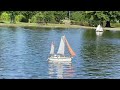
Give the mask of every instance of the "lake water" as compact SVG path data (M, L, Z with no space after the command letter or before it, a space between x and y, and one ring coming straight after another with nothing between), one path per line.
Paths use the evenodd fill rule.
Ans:
M20 27L14 28L0 27L0 78L3 79L56 79L102 79L107 78L116 79L120 78L120 31L103 31L105 32L99 34L94 31L96 30L88 29L60 29L50 28L52 29L46 28L26 28ZM76 56L73 58L71 63L62 63L48 62L47 59L49 55L51 42L54 41L55 43L55 51L56 53L59 46L61 36L63 35L65 34L68 41L71 46L76 53Z

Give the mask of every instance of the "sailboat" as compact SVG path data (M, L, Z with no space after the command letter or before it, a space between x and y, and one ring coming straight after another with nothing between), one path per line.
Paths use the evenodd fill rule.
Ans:
M103 29L101 25L99 24L96 29L96 32L103 32Z
M59 46L57 54L54 53L54 50L55 46L53 42L52 41L51 46L50 55L48 59L50 61L71 61L74 56L76 55L74 51L73 51L66 38L65 35L61 37L60 45ZM65 47L66 45L70 54L70 56L66 57L64 51L65 53Z

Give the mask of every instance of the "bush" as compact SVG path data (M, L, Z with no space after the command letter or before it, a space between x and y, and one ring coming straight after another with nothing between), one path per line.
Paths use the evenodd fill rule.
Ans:
M21 19L21 22L28 22L28 19L24 17Z
M34 15L31 19L32 24L33 23L36 23L37 21L37 19Z
M3 12L0 17L1 21L2 22L6 21L10 21L10 14L9 14L5 12Z
M17 15L15 18L16 23L17 22L20 22L24 19L22 18L26 18L22 15Z
M90 20L89 22L88 20L89 26L92 26L97 27L98 24L101 24L100 21Z
M85 26L89 26L89 23L85 21L85 22L82 23L84 27Z
M71 21L71 25L80 25L80 22L72 20Z
M111 23L111 26L114 27L120 27L120 23Z
M71 25L78 25L85 26L89 26L89 23L86 21L77 21L71 20Z
M43 22L44 18L44 15L40 12L36 14L31 18L31 22L36 23L38 23Z
M56 23L54 13L49 11L49 12L44 13L44 21L47 23Z
M60 24L70 24L72 22L69 20L62 20L61 19Z
M61 24L65 24L64 23L61 19L59 23Z

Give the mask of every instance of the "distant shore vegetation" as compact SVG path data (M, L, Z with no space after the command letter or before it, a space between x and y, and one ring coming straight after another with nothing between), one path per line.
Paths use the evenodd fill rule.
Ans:
M68 24L72 25L89 26L95 27L99 24L100 24L104 27L120 27L120 11L0 11L0 23L4 23L7 24L7 23L11 24L14 23L12 24L23 23L34 23L41 24L45 25L49 23L58 24Z

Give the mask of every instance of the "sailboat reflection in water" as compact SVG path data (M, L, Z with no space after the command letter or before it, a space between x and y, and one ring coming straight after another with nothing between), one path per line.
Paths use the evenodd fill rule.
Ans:
M57 54L54 53L54 44L52 41L51 46L50 55L48 59L50 61L71 61L74 56L76 55L74 51L73 51L66 38L65 35L61 37L61 39L59 47ZM65 45L66 45L70 54L69 58L68 56L67 58L64 54L65 50Z
M74 77L74 73L75 73L74 69L72 65L72 62L49 62L48 66L49 64L49 68L47 69L49 69L48 74L49 72L49 78L53 78L62 79L66 78L65 79L73 78Z
M103 32L96 32L97 37L98 36L102 36Z

